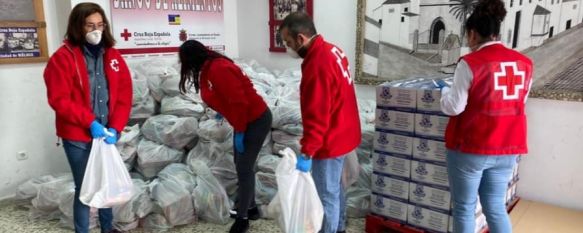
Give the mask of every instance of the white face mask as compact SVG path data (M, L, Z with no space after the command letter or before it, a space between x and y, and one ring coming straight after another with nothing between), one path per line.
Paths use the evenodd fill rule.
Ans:
M286 48L286 53L290 56L295 59L299 59L300 57L298 53L294 50L291 48L287 46L285 46Z
M92 31L87 33L85 37L87 42L93 45L96 45L100 43L102 36L102 31L98 30L94 30Z

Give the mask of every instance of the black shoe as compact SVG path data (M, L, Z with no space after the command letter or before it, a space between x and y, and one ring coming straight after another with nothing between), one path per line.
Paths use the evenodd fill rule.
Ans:
M249 228L249 221L250 220L246 219L237 218L231 227L229 233L246 233Z
M117 229L113 229L113 230L108 231L108 233L123 233L123 232Z
M257 220L261 217L257 206L254 207L249 209L247 215L249 220ZM231 218L236 219L237 217L237 210L238 209L234 208L229 211L230 215Z
M346 231L337 231L337 233L346 233Z

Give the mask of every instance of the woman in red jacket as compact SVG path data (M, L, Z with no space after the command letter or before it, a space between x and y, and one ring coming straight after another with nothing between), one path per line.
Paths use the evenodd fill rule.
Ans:
M271 127L272 119L271 112L262 98L256 92L250 80L242 70L230 59L207 48L201 43L195 40L188 40L180 47L179 54L181 65L181 79L179 85L181 92L187 93L193 85L197 93L199 92L204 102L211 108L226 118L229 123L233 126L235 133L234 137L235 161L238 178L238 201L237 218L230 230L231 233L246 232L249 226L249 219L256 220L259 216L257 208L254 204L255 194L255 174L254 169L258 154Z
M109 26L103 10L99 5L92 3L82 3L75 6L70 15L64 44L52 55L44 71L44 79L46 85L49 105L53 108L56 114L56 134L63 139L63 144L72 172L75 185L74 218L75 232L80 233L89 232L89 207L80 202L79 195L91 147L91 139L102 138L109 144L115 144L121 131L128 121L131 109L132 93L131 77L127 66L120 54L113 46L115 42L109 30ZM111 207L107 209L99 209L99 218L102 232L118 232L112 225L113 216ZM113 136L106 136L107 131Z

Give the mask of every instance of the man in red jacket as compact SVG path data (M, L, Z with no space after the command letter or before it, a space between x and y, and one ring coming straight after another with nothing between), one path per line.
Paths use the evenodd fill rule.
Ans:
M320 198L324 208L324 219L321 232L326 233L344 232L345 228L345 199L341 183L341 177L344 160L347 155L351 154L360 143L361 139L361 131L354 85L351 77L347 58L343 51L337 47L325 41L322 36L317 34L313 21L307 14L298 12L287 16L280 27L281 33L286 45L289 54L295 57L300 57L304 59L302 65L302 77L300 87L300 99L303 127L303 136L300 142L302 155L298 156L297 169L304 172L309 172L313 162L312 175Z

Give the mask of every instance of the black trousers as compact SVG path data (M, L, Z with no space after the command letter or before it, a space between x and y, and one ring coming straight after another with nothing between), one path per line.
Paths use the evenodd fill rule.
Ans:
M266 138L266 137L271 129L272 121L272 115L268 107L267 110L256 120L248 124L246 131L244 133L244 154L239 154L235 149L234 158L238 179L238 199L237 218L247 218L247 212L250 207L255 206L255 186L256 182L255 175L255 168L258 155Z

